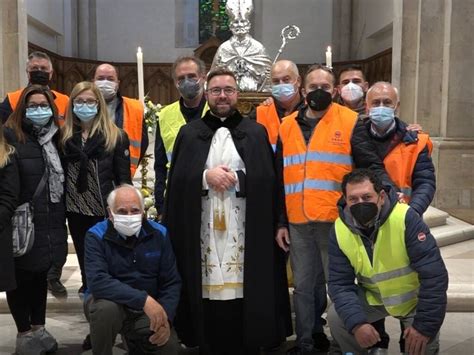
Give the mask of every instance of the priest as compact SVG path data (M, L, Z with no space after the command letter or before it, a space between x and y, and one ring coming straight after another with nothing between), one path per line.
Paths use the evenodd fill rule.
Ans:
M165 204L163 222L168 228L183 283L181 298L177 313L175 326L181 341L188 347L199 346L201 354L258 354L260 347L271 347L284 341L286 336L291 334L291 321L284 255L275 243L276 221L276 178L272 149L263 126L247 118L243 118L236 108L238 92L235 74L225 69L218 69L208 73L206 97L210 110L201 120L194 121L182 127L177 137L172 158Z

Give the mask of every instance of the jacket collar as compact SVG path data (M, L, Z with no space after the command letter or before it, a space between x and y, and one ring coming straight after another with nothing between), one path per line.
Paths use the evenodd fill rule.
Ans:
M130 249L134 249L137 244L142 240L150 237L155 231L155 230L147 220L146 218L143 218L142 223L142 227L138 238L134 236L125 238L121 237L119 233L115 229L112 222L109 219L107 222L107 227L106 231L104 235L104 239L109 241L117 245Z

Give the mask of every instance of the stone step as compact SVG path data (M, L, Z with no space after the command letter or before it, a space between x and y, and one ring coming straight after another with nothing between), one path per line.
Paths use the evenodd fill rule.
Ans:
M448 217L445 225L438 226L431 229L431 232L435 238L439 247L441 247L465 241L474 238L474 226L470 224L453 217Z
M431 206L429 206L425 213L423 215L423 219L430 229L436 227L441 226L446 224L446 221L449 216L450 215L446 212L440 210Z

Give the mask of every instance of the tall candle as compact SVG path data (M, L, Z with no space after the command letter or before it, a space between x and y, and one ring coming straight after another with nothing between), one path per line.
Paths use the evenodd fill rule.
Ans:
M143 55L141 47L138 47L136 57L137 55L137 65L138 85L138 93L139 99L143 104L144 102L144 86L143 65Z
M332 68L332 55L331 48L329 45L327 48L326 54L325 52L326 56L326 65L328 68Z

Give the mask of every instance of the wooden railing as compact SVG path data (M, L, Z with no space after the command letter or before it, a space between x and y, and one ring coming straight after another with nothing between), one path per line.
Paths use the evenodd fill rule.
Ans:
M29 52L37 50L45 52L51 57L53 63L54 73L51 85L52 88L62 93L69 94L74 86L79 82L92 79L94 74L95 69L102 61L87 60L83 59L61 56L33 44L29 42ZM178 99L179 95L174 85L171 73L172 63L144 63L144 76L145 92L154 103L168 104ZM364 60L345 62L338 62L334 63L334 69L336 73L347 64L352 63L361 65L366 75L367 80L371 83L381 80L390 81L391 77L392 50L388 49L380 53ZM138 97L137 76L136 63L126 63L110 62L118 69L120 82L120 91L124 96L133 97ZM300 72L303 76L310 64L298 64Z

